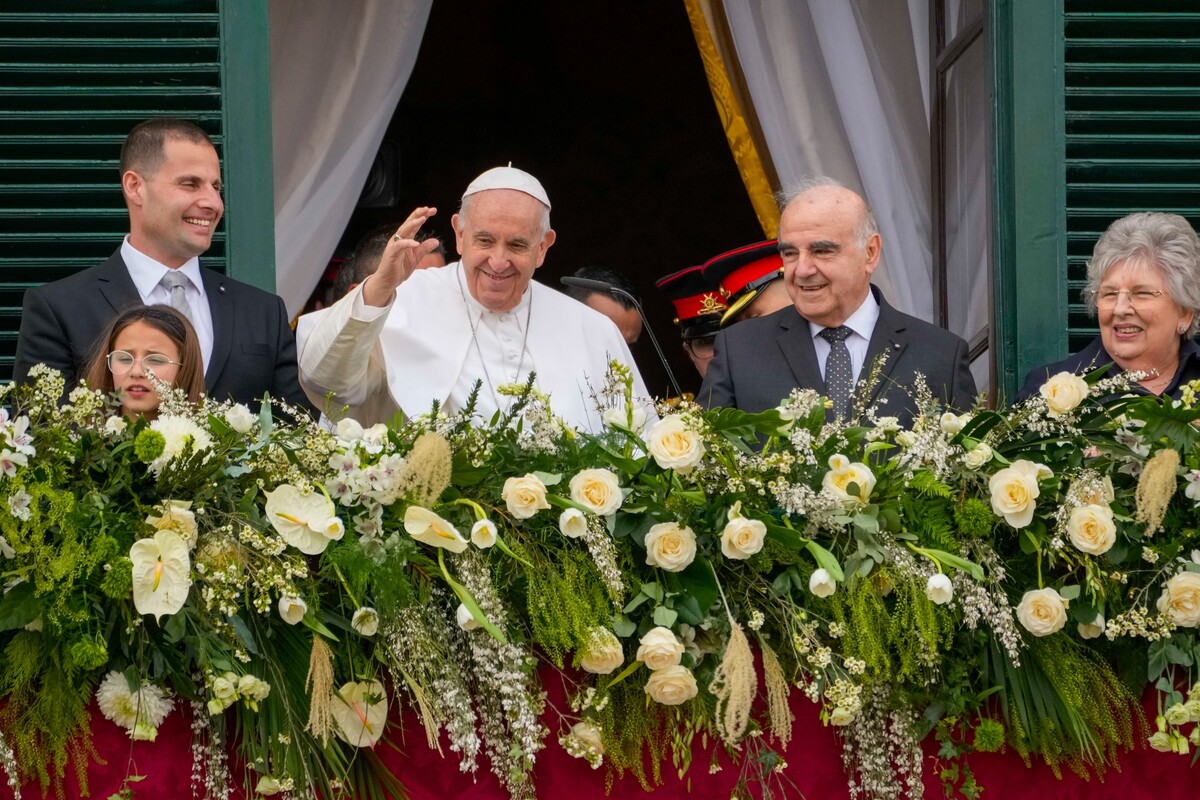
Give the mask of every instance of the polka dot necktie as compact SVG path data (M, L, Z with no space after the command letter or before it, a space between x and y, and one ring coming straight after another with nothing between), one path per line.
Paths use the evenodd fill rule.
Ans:
M850 397L853 386L853 375L850 354L845 342L853 331L844 325L832 328L826 328L818 334L831 345L825 368L825 382L829 399L833 402L833 410L836 415L846 419L849 415Z
M187 277L175 270L168 270L159 283L168 290L170 297L170 305L190 320L192 320L190 306L186 298L186 288L188 281Z

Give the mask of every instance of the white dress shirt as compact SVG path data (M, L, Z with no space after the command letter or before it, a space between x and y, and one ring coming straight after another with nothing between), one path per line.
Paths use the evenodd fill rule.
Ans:
M872 292L868 290L866 299L859 307L843 324L853 332L846 338L845 343L850 355L852 371L855 385L863 377L862 372L872 334L879 317L880 308ZM810 321L809 325L822 378L825 378L826 364L831 346L825 338L819 335L826 328Z
M121 248L121 255L133 282L144 304L171 305L170 292L160 283L169 268L133 247L126 236ZM189 278L185 288L185 294L191 313L191 321L197 335L204 367L207 372L213 348L213 326L211 312L204 289L198 258L194 257L178 268L178 272Z

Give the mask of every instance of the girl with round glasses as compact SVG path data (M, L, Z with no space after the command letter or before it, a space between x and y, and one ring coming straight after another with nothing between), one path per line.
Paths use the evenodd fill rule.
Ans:
M109 393L118 393L122 414L130 417L141 416L151 420L157 416L160 399L155 383L151 376L185 391L191 402L198 402L205 389L201 354L196 334L187 319L177 311L165 305L151 305L131 308L120 314L108 328L86 374L88 386Z

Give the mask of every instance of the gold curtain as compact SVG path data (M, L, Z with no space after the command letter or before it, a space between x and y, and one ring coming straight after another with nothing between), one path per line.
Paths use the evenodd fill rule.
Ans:
M759 128L733 52L721 0L684 0L687 11L713 97L734 158L756 214L767 237L774 238L777 234L779 214L774 194L780 186Z

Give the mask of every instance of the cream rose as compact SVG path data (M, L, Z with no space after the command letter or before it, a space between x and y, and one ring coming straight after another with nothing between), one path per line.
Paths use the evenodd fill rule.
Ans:
M1017 460L1012 463L1010 467L1000 470L989 479L989 487L993 511L998 515L1003 516L1008 524L1014 528L1023 528L1031 523L1039 492L1038 479L1045 468L1026 460Z
M572 478L569 485L571 499L587 508L597 515L604 516L614 513L621 505L623 498L618 478L615 473L607 469L586 469L581 471Z
M737 517L729 520L721 535L721 551L726 558L742 560L747 559L759 552L763 546L767 530L765 524L758 520Z
M591 631L590 639L580 660L581 669L594 674L609 674L622 665L624 658L622 645L614 633L606 628L596 628Z
M1018 619L1029 632L1038 637L1050 635L1060 630L1067 622L1066 603L1056 590L1048 587L1043 589L1026 591L1016 610Z
M1069 516L1067 528L1069 537L1073 545L1082 552L1094 555L1102 555L1112 548L1116 539L1116 528L1111 507L1090 504L1074 508Z
M659 626L650 630L641 638L640 643L636 656L637 660L642 661L650 670L654 671L679 664L685 648L672 631L668 628Z
M993 457L993 452L989 445L980 441L975 447L964 455L963 460L964 465L970 469L978 469L990 463Z
M663 668L652 672L645 686L645 691L654 701L664 705L679 705L695 697L698 692L697 684L694 676L690 670L680 664Z
M348 417L338 421L336 429L336 434L339 439L346 442L355 442L363 438L364 432L362 425L354 419Z
M1158 611L1165 615L1176 625L1182 627L1200 627L1200 573L1185 571L1172 576L1166 583L1163 592L1158 601Z
M951 412L944 412L939 420L942 431L950 437L960 432L970 417L966 415L960 416Z
M658 567L670 572L680 572L693 562L696 552L696 541L694 532L688 527L680 527L676 522L656 524L649 529L645 539L647 552L646 565Z
M700 461L705 450L702 440L698 433L687 428L682 418L678 415L670 415L663 418L650 427L646 434L647 448L659 466L665 469L673 469L680 473L690 472Z
M506 503L509 513L518 519L527 519L532 517L540 510L551 508L546 499L547 490L545 484L538 478L531 473L521 477L511 477L506 480L502 490L502 498Z
M249 409L245 404L238 403L229 408L224 415L224 419L235 432L242 434L247 434L252 430L257 418Z
M571 729L570 736L579 742L600 754L604 753L601 731L597 726L586 720L584 720L574 725Z
M830 469L825 475L822 482L823 489L839 499L847 507L867 504L876 482L875 476L864 463L852 462L844 455L836 454L829 458L828 463Z
M1080 376L1067 372L1061 372L1049 378L1040 388L1039 392L1046 402L1050 416L1055 417L1063 416L1076 408L1086 397L1088 393L1088 385Z
M633 407L632 415L628 415L625 408L606 408L602 415L602 421L609 426L618 425L629 428L635 432L640 432L645 426L647 419L646 411L639 407Z

